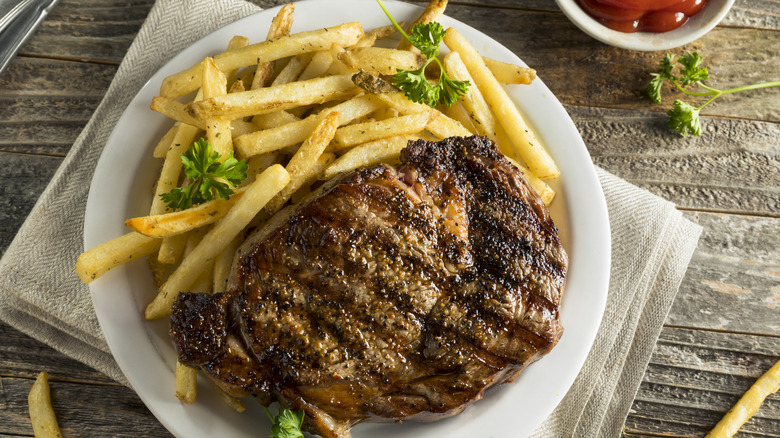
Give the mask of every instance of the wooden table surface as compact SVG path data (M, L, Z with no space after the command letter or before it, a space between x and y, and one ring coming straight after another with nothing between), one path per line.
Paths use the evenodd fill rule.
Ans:
M553 0L471 0L451 3L447 14L487 33L523 58L564 104L577 125L596 164L629 181L677 204L687 218L703 226L704 232L658 342L624 427L624 437L702 437L780 355L780 88L725 96L703 111L704 136L683 138L665 130L665 106L653 106L641 93L664 53L627 51L604 45L583 34L559 11ZM4 251L103 96L119 64L152 5L154 0L61 0L0 78L0 253ZM35 374L45 369L51 376L55 409L65 436L170 436L131 390L0 322L0 436L32 436L25 398ZM720 26L696 42L672 51L699 50L711 72L710 85L720 88L780 79L780 0L739 0ZM774 394L740 432L739 437L780 437L780 394ZM254 0L262 7L280 5L285 0Z

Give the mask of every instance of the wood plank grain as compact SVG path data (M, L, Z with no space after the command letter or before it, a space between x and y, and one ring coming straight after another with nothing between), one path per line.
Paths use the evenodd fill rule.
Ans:
M16 57L11 62L6 70L0 77L0 96L47 96L102 97L107 89L117 70L117 66L101 64L87 63L40 58Z
M34 123L38 125L55 122L77 122L82 123L88 121L101 100L101 97L43 96L17 96L7 97L0 95L0 118L3 124L20 123Z
M721 25L728 26L735 26L779 30L780 28L780 1L776 0L737 0L732 9L727 15L721 23Z
M136 437L143 436L166 437L171 436L160 423L156 420L131 389L123 386L99 386L76 383L64 382L54 379L50 381L52 404L64 437ZM27 395L32 385L33 379L3 378L0 381L0 433L4 434L28 436L32 435L28 412Z
M741 396L761 374L771 367L780 356L780 337L706 331L665 327L661 334L626 423L626 429L628 433L667 434L663 436L703 436ZM780 435L780 394L775 394L767 399L753 419L746 424L738 436L772 437Z
M685 216L705 227L702 236L667 320L668 324L719 330L759 333L780 337L780 220L772 218L690 212ZM780 355L780 343L776 350Z
M4 74L0 76L0 152L12 152L58 156L65 155L99 104L112 79L117 67L107 65L82 63L70 61L18 57L13 60Z
M0 345L0 377L9 378L35 378L39 372L46 371L52 379L65 382L94 384L115 386L119 384L101 373L78 361L69 357L5 324L0 321L0 339L4 340Z
M666 129L666 116L648 111L636 111L566 106L579 130L595 163L603 168L684 208L769 215L777 216L780 212L780 127L777 123L703 117L704 132L702 137L682 137Z
M0 206L0 254L4 253L10 243L40 194L46 186L61 162L61 158L7 153L0 152Z
M108 2L67 0L59 3L41 24L35 33L19 51L23 54L49 55L120 62L126 52L153 4L152 0L141 0L129 2L113 1Z
M47 121L45 123L37 122L9 123L0 123L0 152L16 152L28 154L41 154L64 157L88 121L65 122Z

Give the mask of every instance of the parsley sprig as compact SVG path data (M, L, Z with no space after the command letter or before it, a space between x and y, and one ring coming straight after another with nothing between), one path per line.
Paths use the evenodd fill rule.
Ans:
M669 118L668 126L672 130L684 136L690 133L696 137L702 134L699 114L702 108L709 104L722 95L756 89L780 86L780 81L759 83L722 90L717 89L707 86L702 82L709 79L709 73L706 67L702 66L702 59L697 52L682 55L677 61L679 73L675 75L675 55L667 54L660 63L660 73L650 73L653 77L646 89L648 97L655 103L662 103L661 89L665 81L669 81L682 92L690 96L711 96L708 100L699 106L693 106L677 98L668 114ZM707 91L697 92L691 92L684 88L692 85L695 85Z
M282 408L281 407L277 415L273 416L268 409L264 407L265 411L271 419L272 423L271 432L271 438L304 438L301 428L303 423L304 415L304 411L300 411L298 412Z
M443 66L437 58L441 42L446 34L446 31L439 22L422 23L414 25L408 35L396 21L385 7L381 0L377 0L380 6L396 28L406 40L420 51L427 59L424 65L416 70L403 70L399 69L393 77L394 84L400 88L410 100L419 103L424 103L432 107L442 104L450 107L460 96L465 95L471 83L467 81L454 80L447 75ZM434 61L438 63L440 68L440 76L437 84L432 84L425 76L426 67Z
M235 159L232 151L224 161L220 162L221 154L213 152L210 143L202 138L193 144L186 152L181 155L183 168L187 177L191 180L190 184L180 188L174 188L170 192L160 195L162 199L171 210L186 209L194 205L200 204L219 196L225 199L229 199L230 195L234 193L231 188L241 183L247 176L246 171L248 167L247 162Z

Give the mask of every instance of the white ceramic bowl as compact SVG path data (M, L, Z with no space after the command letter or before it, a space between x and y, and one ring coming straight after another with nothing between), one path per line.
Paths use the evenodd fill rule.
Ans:
M579 6L575 0L555 0L568 19L583 31L592 37L607 44L622 48L640 51L654 51L671 49L691 42L701 37L717 25L732 7L734 0L709 0L703 9L682 26L672 31L661 33L650 33L646 32L628 33L619 32L608 28L589 15Z

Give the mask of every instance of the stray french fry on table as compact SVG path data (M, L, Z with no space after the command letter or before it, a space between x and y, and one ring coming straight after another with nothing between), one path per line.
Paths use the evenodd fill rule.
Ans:
M28 408L35 438L62 438L62 436L56 417L51 404L50 391L48 380L48 376L46 372L41 372L37 377L28 395Z
M778 360L767 372L763 374L728 412L705 438L729 438L736 434L743 424L749 420L758 410L765 399L770 395L780 390L780 360Z

